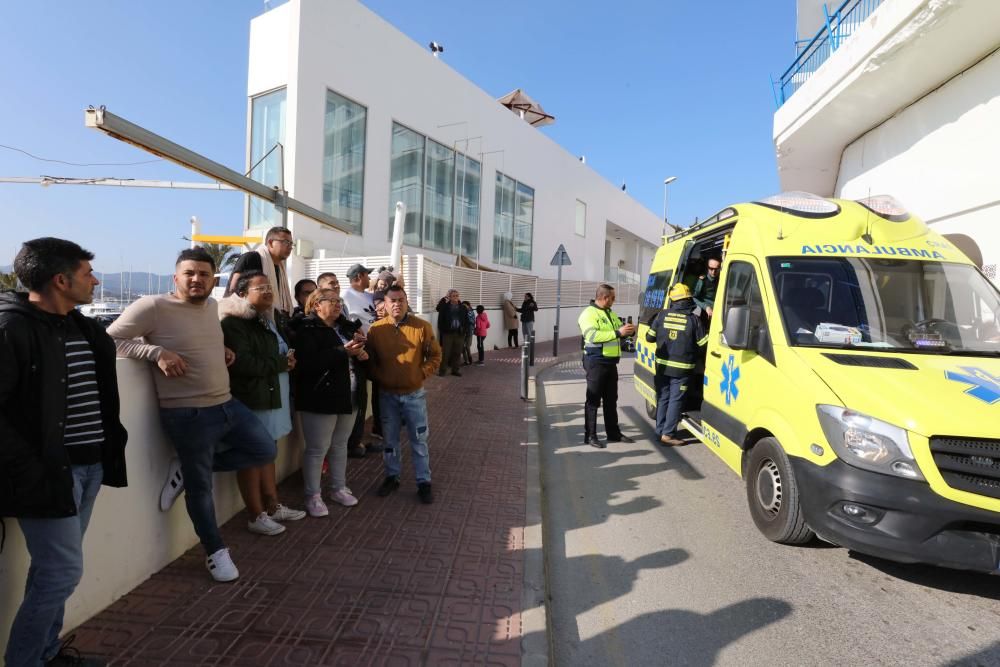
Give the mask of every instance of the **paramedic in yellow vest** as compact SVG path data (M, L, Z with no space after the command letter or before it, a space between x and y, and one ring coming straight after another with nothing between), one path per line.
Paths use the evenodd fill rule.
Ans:
M706 346L708 338L701 320L694 312L696 305L689 287L681 282L671 286L668 296L670 300L670 307L660 311L652 321L646 335L646 342L655 344L655 387L657 395L656 420L656 430L663 444L669 446L683 445L683 441L677 438L676 431L683 405L684 397L699 357L699 348Z
M610 310L615 300L614 288L606 284L602 284L597 288L595 298L579 317L578 323L583 337L584 348L583 364L586 371L585 435L584 444L603 449L607 445L597 437L597 411L602 402L605 428L609 442L634 442L631 438L623 434L619 427L617 412L618 373L616 368L621 356L620 343L622 338L635 334L634 324L623 324L621 319Z

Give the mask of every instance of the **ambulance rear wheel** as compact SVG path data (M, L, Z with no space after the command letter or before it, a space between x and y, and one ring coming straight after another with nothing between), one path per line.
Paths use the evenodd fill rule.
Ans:
M649 418L655 422L656 418L656 405L644 400L646 413Z
M784 544L803 544L813 539L814 533L805 522L796 481L787 457L777 440L771 437L766 437L757 442L750 452L745 475L747 497L751 515L756 526L769 540Z

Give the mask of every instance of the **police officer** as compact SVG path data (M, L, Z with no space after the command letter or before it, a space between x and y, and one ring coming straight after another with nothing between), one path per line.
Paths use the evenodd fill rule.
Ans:
M712 317L717 289L721 260L717 257L710 257L707 261L707 267L706 274L699 277L694 287L693 294L694 303L703 311L703 321L707 327L708 320Z
M699 348L706 345L708 338L700 318L694 315L695 303L690 290L683 282L672 286L668 294L671 304L669 308L661 311L655 316L646 335L647 342L656 344L655 355L656 371L654 380L657 396L656 429L662 443L668 446L684 444L675 435L688 382L697 364Z
M584 443L602 449L607 446L597 437L597 411L602 402L606 433L609 442L635 442L620 431L617 413L617 388L618 382L617 365L621 356L620 339L635 334L635 325L623 324L621 319L610 310L615 300L615 289L609 285L602 284L597 288L595 298L580 316L578 322L584 340L584 356L583 361L587 379L585 411L585 436Z

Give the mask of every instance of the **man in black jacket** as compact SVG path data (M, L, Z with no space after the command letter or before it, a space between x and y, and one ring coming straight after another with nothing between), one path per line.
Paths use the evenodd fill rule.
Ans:
M24 243L12 267L29 294L0 293L0 517L17 517L31 559L24 599L13 622L5 656L7 666L62 664L76 657L61 651L58 635L62 627L65 603L83 576L82 541L100 485L124 487L126 483L124 448L128 436L120 421L114 343L99 324L81 315L74 307L91 302L94 288L98 283L89 264L94 255L72 242L53 238L41 238ZM89 659L74 664L101 664Z
M655 356L656 372L654 380L657 396L656 429L662 443L668 446L685 444L675 435L688 382L697 365L700 348L705 346L708 339L700 318L694 315L695 305L690 289L684 283L677 283L669 290L670 307L659 312L651 323L646 335L647 342L656 344Z
M442 346L443 360L438 374L443 377L449 367L453 376L462 376L459 367L462 350L464 346L465 333L469 327L468 309L462 304L458 290L454 289L449 289L446 296L441 299L436 308L438 315L438 328Z

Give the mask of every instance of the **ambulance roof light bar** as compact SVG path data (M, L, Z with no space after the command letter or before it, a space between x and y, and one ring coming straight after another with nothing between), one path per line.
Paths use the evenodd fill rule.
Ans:
M894 222L902 222L910 219L910 214L904 205L890 195L874 195L857 201L860 205L884 219Z
M808 218L821 218L832 217L840 212L840 207L836 203L814 194L800 191L793 191L777 194L752 203L760 205L785 213Z

